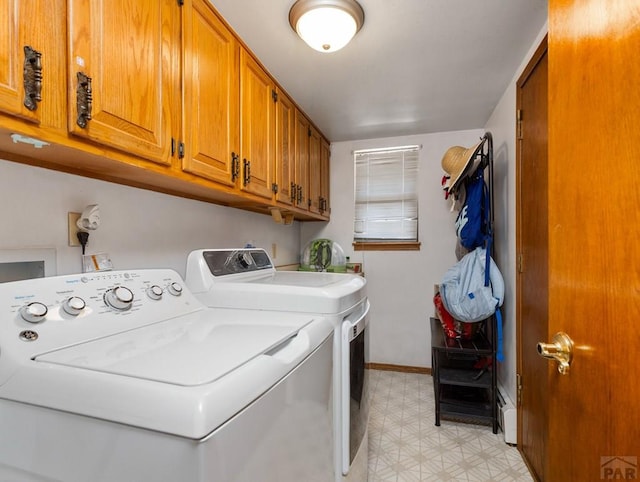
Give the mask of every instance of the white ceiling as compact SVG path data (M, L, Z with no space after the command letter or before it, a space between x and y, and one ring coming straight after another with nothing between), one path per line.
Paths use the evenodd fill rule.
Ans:
M211 0L214 6L278 82L332 142L482 128L547 19L547 0L358 0L365 12L364 26L348 46L335 53L325 54L314 51L299 39L288 23L288 12L295 0Z

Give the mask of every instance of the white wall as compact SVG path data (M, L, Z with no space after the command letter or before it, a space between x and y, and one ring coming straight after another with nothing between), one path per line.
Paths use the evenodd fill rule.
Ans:
M310 240L319 237L328 237L338 242L353 262L363 262L368 285L368 293L372 304L371 347L371 358L373 362L425 367L431 366L429 346L428 318L433 312L432 295L434 283L438 283L447 268L455 262L453 221L456 216L449 212L449 205L443 198L439 183L443 174L440 163L442 156L448 147L455 145L470 147L486 131L492 132L494 143L495 259L505 279L506 291L504 308L504 341L505 361L499 366L499 377L509 396L516 400L515 257L515 120L516 82L547 31L545 24L512 79L483 129L361 141L334 142L331 147L331 221L327 224L305 223L301 229L302 246ZM419 252L352 252L352 239L354 210L353 191L353 150L378 147L386 147L421 143L419 181L420 185L419 238L422 244Z
M272 242L277 244L277 258L273 261L278 265L297 263L299 255L300 223L296 222L289 226L275 224L269 216L163 194L0 160L0 250L11 248L55 248L58 275L81 272L81 248L68 246L67 212L82 212L86 205L98 203L100 207L101 226L90 234L87 253L108 252L116 269L165 267L174 269L184 276L186 258L190 250L200 248L240 247L251 241L254 245L263 247L271 254Z
M363 262L371 308L371 362L426 367L431 366L429 319L433 314L433 285L439 283L446 270L456 262L454 221L456 214L449 212L450 203L445 201L441 187L442 170L441 159L446 150L453 145L470 146L477 142L483 134L482 130L463 131L360 141L339 142L331 145L331 221L327 223L304 223L301 229L302 245L316 237L326 237L338 242L353 262ZM419 239L422 244L420 251L354 252L352 247L354 210L353 188L354 184L353 150L389 147L414 144L422 145L419 156Z
M504 317L504 344L505 360L499 367L498 375L501 383L514 402L516 398L516 371L517 365L516 342L516 305L515 301L516 289L516 142L515 122L516 102L516 83L530 59L547 32L547 25L545 24L530 49L489 119L484 128L493 134L494 150L495 235L495 260L505 280L505 302L502 310Z

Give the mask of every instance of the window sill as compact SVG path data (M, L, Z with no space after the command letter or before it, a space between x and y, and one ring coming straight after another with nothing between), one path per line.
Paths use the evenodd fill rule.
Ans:
M353 242L354 251L413 251L415 250L419 252L421 243L420 242L406 241L397 241L395 242Z

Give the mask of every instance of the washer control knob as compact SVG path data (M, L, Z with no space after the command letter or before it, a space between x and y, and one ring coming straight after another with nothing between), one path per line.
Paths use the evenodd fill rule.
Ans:
M121 286L117 287L109 290L105 293L104 298L105 303L110 307L116 310L121 311L125 311L131 308L133 302L134 296L132 292L128 288Z
M85 309L86 305L85 301L81 297L73 296L64 301L62 305L63 310L68 314L73 316L77 316Z
M173 282L168 285L168 291L171 295L176 296L180 296L182 293L183 289L181 285L177 282Z
M44 320L48 312L48 308L43 303L37 302L31 302L24 306L20 310L20 314L23 319L28 322L33 323L38 323Z
M151 285L146 291L148 297L154 300L158 300L162 298L163 293L163 289L160 286L156 285Z
M246 252L242 252L238 257L238 260L240 267L245 269L249 267L252 263L252 259L250 254Z

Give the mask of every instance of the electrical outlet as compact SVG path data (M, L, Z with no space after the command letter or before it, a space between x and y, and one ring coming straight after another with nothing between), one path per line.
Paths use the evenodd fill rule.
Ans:
M272 259L275 259L277 254L277 245L276 243L272 243L272 250L271 248L272 254Z
M81 245L77 237L78 230L77 223L78 219L80 219L81 213L69 212L68 215L68 245L71 247L76 247Z

